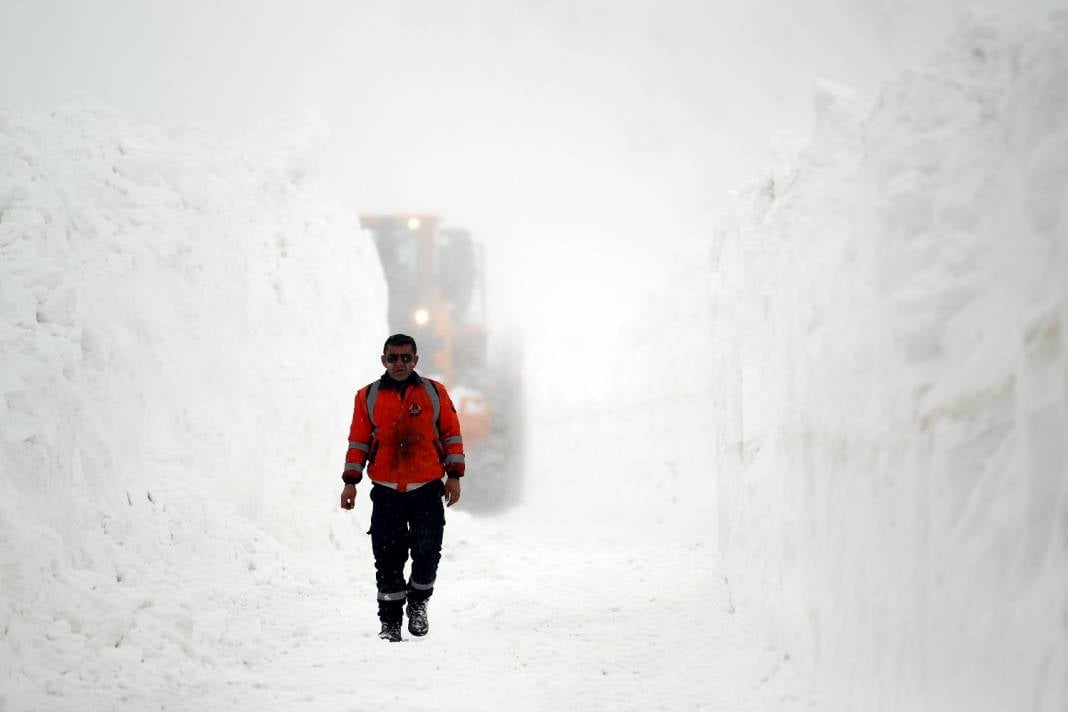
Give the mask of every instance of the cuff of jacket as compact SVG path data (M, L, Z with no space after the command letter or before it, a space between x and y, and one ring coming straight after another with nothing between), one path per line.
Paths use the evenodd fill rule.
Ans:
M350 484L354 485L359 483L362 479L362 473L345 472L342 477L343 481L346 485Z
M454 478L458 479L464 476L464 472L458 472L453 471L449 472L445 472L448 478Z

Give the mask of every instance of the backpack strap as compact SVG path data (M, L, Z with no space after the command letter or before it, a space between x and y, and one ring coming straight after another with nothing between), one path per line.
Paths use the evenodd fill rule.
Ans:
M366 400L368 415L372 428L372 436L376 429L376 425L374 421L374 409L380 385L380 381L376 381L369 385Z
M441 405L440 404L440 397L434 382L424 377L422 381L424 387L432 404L433 420L436 440L440 440L440 435L439 422Z

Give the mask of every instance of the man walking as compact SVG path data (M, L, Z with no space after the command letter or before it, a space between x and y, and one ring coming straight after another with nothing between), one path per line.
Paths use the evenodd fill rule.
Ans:
M464 474L463 444L457 413L443 384L419 376L414 370L418 362L416 341L408 335L396 334L386 339L381 360L387 370L381 378L357 391L343 475L342 509L354 509L357 484L361 481L365 465L372 484L370 498L373 503L371 525L372 547L375 559L379 616L382 626L379 637L394 642L400 641L403 608L407 600L408 630L415 637L428 633L427 600L432 596L440 555L445 521L442 500L450 507L460 499L460 479ZM412 561L410 577L405 581L404 568L410 553Z

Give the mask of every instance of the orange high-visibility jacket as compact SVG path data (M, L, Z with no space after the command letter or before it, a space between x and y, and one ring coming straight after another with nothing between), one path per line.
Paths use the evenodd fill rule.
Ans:
M439 479L444 475L463 476L465 467L462 437L458 417L450 397L442 384L414 374L403 395L387 376L358 390L356 395L343 477L346 482L360 482L365 466L372 481L393 487L402 492L414 485Z

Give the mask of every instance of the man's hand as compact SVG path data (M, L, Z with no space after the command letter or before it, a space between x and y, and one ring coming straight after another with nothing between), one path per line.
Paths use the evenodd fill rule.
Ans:
M445 484L445 495L444 497L447 507L450 507L460 499L461 491L460 479L457 477L447 477Z
M340 499L340 505L342 509L350 510L354 508L356 495L356 486L353 484L346 484L343 489Z

